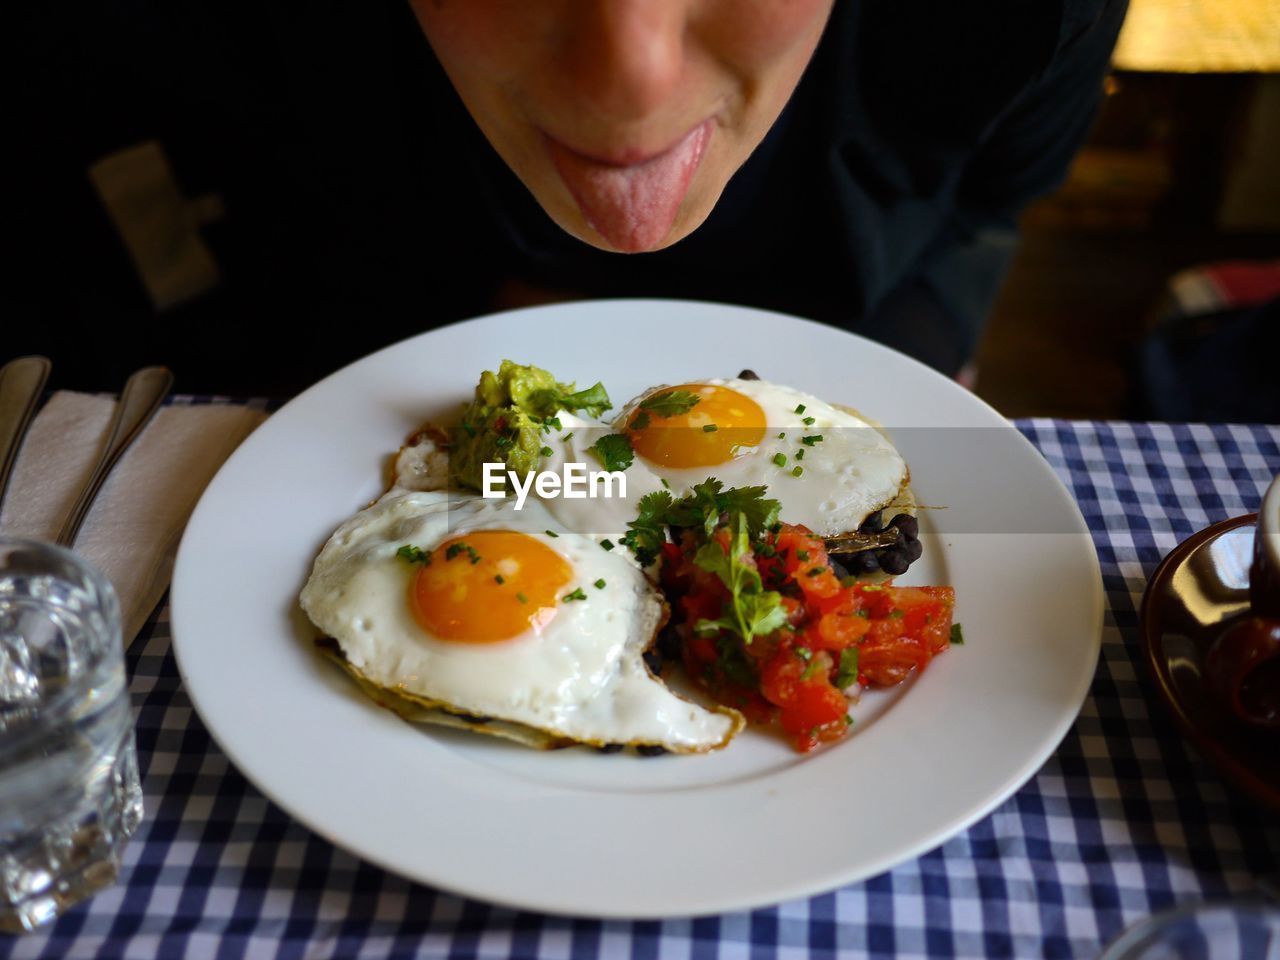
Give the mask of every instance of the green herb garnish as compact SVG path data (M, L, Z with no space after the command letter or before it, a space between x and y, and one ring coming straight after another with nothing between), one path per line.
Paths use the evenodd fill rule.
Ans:
M961 624L957 623L953 623L950 630L950 645L964 645L964 638Z
M859 654L859 649L855 646L845 648L841 653L834 685L839 689L844 689L857 682Z
M562 602L566 602L586 600L587 596L580 586L568 594L561 598Z
M645 399L638 406L643 411L648 411L660 417L667 418L686 413L700 402L700 397L690 391L674 389L660 392Z
M432 555L430 550L425 551L416 546L407 544L402 546L397 550L396 555L398 558L408 562L425 566L429 566L432 560Z
M694 558L695 563L702 569L715 574L728 589L731 596L718 620L699 620L694 626L699 633L706 633L713 629L728 630L738 635L744 643L749 643L754 636L768 634L782 627L788 620L781 593L763 590L761 577L755 566L746 559L751 553L748 518L744 513L738 512L732 525L728 554L716 541L700 546Z
M599 438L593 445L588 448L588 452L592 453L608 471L624 471L634 462L634 452L630 439L624 435L618 434L608 434Z
M653 562L665 541L667 527L699 528L709 535L725 516L733 525L735 515L745 516L750 536L757 537L776 522L780 507L778 501L766 497L767 487L759 486L724 489L722 483L713 477L695 485L689 496L676 500L668 490L647 493L639 502L637 519L628 524L628 533L622 540L634 553L643 567Z

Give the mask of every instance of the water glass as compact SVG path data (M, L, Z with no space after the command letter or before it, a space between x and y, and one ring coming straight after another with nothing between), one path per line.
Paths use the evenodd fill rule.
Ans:
M124 667L119 606L113 588L99 572L68 550L34 541L0 536L0 931L30 931L115 881L124 846L142 817L142 798L137 769L133 724Z

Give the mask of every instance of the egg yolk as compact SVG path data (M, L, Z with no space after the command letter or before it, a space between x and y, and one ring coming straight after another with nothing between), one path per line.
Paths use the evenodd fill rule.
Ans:
M563 590L572 574L570 563L541 541L520 532L486 529L451 538L430 551L430 563L419 566L410 583L409 606L420 627L437 639L465 643L488 643L508 640L530 630L541 631L556 615Z
M636 453L651 463L672 468L704 467L728 462L762 441L766 428L764 411L754 400L728 387L694 383L655 391L643 400L627 421L627 432ZM666 416L659 414L663 397L675 391L687 391L698 397L698 402L685 411ZM654 405L647 409L646 402Z

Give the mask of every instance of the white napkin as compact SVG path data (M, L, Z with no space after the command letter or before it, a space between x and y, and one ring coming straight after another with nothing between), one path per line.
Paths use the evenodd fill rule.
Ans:
M101 490L77 538L74 550L104 572L120 596L125 645L135 637L169 585L174 557L183 528L202 491L228 456L267 415L244 406L213 404L164 406L119 462ZM33 421L16 462L0 516L0 530L7 534L53 540L102 451L116 402L110 398L64 391L55 393Z

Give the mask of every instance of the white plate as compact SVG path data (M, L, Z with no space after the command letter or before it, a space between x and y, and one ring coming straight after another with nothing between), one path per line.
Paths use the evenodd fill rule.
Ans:
M370 355L323 380L280 410L244 443L212 481L189 523L177 561L171 598L174 643L186 689L211 733L242 772L283 808L330 841L407 877L477 898L546 912L623 917L694 915L758 906L829 889L877 874L933 848L998 805L1038 769L1075 718L1097 663L1103 597L1096 556L1079 510L1041 456L997 413L954 383L895 352L829 327L763 311L678 301L603 301L510 312L442 328ZM471 393L479 373L505 357L544 366L564 380L604 381L616 405L652 385L737 373L742 367L860 409L886 423L912 469L914 490L922 504L947 507L925 514L926 554L902 582L954 584L967 643L934 661L917 681L859 704L853 737L806 757L770 736L748 730L721 753L704 757L601 755L581 748L541 754L484 738L414 728L364 699L340 673L316 655L296 598L316 553L335 525L381 493L389 454L423 420L448 418Z

